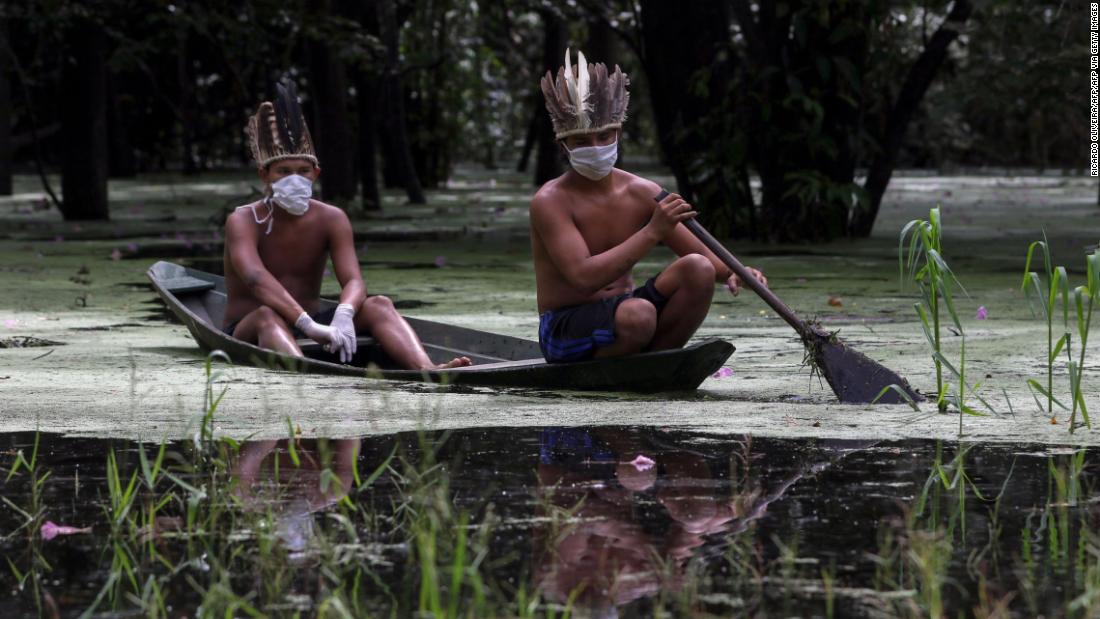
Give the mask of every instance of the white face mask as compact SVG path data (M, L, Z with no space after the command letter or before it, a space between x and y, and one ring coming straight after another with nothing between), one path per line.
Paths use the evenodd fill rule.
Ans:
M309 202L312 195L312 182L309 178L296 174L292 174L272 183L272 200L289 213L298 216L305 214L309 208Z
M617 139L610 144L602 146L595 146L579 147L572 150L568 150L570 163L574 170L588 179L596 181L606 177L611 171L617 158L618 152Z

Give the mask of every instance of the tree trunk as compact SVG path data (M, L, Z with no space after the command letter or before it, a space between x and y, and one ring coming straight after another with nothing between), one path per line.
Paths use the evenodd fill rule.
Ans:
M9 47L7 39L7 20L0 18L0 195L11 195L13 190L12 178L13 174L13 145L11 137L11 127L14 119L11 98L11 85L9 77L12 72L7 51Z
M398 43L399 35L394 0L377 0L376 4L381 38L386 48L386 60L381 91L381 103L383 122L386 129L388 145L387 162L392 164L407 194L409 202L415 204L425 204L426 199L415 169L409 141L403 104L403 91L401 86Z
M378 149L377 130L378 104L378 79L368 74L366 70L360 69L357 75L356 84L359 127L358 140L362 206L365 211L382 211L378 177L377 154Z
M179 51L176 57L176 77L178 93L178 106L180 117L179 122L182 171L184 175L193 175L198 173L200 168L195 148L195 138L199 116L194 100L195 85L189 64L192 58L187 49L190 37L186 27L182 27L177 30L177 44Z
M969 0L956 0L946 19L931 37L921 54L910 69L889 114L884 134L880 140L881 150L870 166L864 186L868 199L866 207L856 211L849 226L849 233L857 238L870 236L884 194L894 170L905 133L922 99L947 55L948 47L958 36L962 27L969 18L974 8Z
M537 161L534 182L535 186L540 186L562 174L561 153L560 146L554 136L553 128L548 114L542 107L539 114ZM544 25L544 35L542 61L542 70L537 74L541 77L547 71L556 76L558 67L563 63L566 40L566 31L563 23L557 16L548 10L540 11ZM537 95L541 99L541 92Z
M525 136L524 144L521 150L521 156L517 165L516 171L521 173L527 171L531 153L533 152L539 132L540 122L547 114L540 91L534 91L529 107L531 116Z
M322 199L344 207L354 198L356 187L355 161L353 147L353 137L348 109L346 72L343 62L325 39L310 38L307 44L310 67L310 77L312 81L314 130L311 134L314 138L322 171L320 179ZM330 2L316 2L313 9L322 20L330 14Z
M102 28L86 19L78 19L67 33L68 48L63 60L62 81L65 91L60 100L62 127L62 215L67 220L105 220L109 219L107 177L106 80L106 43Z
M658 140L663 157L676 179L676 190L699 210L702 222L718 236L750 235L752 197L748 186L741 181L748 176L738 171L746 165L743 143L736 128L713 132L703 121L716 116L739 118L740 111L730 109L726 97L733 70L729 60L729 14L724 4L708 2L670 3L659 0L642 0L641 5L643 66L648 84ZM703 93L696 85L698 71L706 71L708 88Z
M109 149L108 170L110 178L132 178L136 176L136 163L133 149L130 143L126 120L123 111L123 103L118 96L116 88L117 80L108 72L106 85L107 91L107 122Z

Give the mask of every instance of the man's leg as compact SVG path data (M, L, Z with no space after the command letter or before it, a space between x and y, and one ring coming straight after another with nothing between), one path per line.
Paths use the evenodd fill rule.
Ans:
M678 259L658 276L655 282L658 291L668 299L657 320L656 332L649 347L650 350L664 350L682 347L700 326L708 312L715 288L715 270L713 264L705 257L699 254L689 254Z
M261 306L248 314L238 323L232 336L243 341L257 344L261 348L275 351L298 357L303 356L287 323L272 309L266 306Z
M466 357L458 357L444 364L437 364L431 361L418 337L409 324L401 317L388 297L380 296L371 296L365 300L355 318L356 328L368 331L379 343L388 356L400 366L407 369L440 369L471 365L471 360Z
M611 345L597 349L594 354L595 358L613 357L637 353L641 351L650 343L658 326L657 312L655 306L645 299L632 298L622 301L617 307L614 318L615 340Z

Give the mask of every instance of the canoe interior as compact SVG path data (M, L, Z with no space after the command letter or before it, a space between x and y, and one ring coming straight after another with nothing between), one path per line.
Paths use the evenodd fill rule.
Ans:
M462 355L470 357L475 365L465 368L423 372L398 368L372 337L360 337L356 356L345 366L311 339L297 340L306 359L301 359L266 350L229 336L221 330L226 304L224 279L220 276L162 261L153 265L147 272L154 288L175 316L184 324L204 350L222 350L236 363L303 372L337 374L433 382L561 389L592 389L648 392L693 389L725 362L735 348L721 340L711 340L677 350L642 354L610 360L596 360L566 364L550 364L543 361L538 342L409 317L405 318L420 338L433 361L441 363ZM332 308L337 302L322 299L320 309Z

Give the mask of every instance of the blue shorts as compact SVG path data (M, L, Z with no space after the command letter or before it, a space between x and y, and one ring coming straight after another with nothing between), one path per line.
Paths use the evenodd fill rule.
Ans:
M540 316L539 337L540 348L547 362L571 362L591 359L597 348L609 346L615 341L614 321L618 305L631 298L645 299L654 305L659 314L669 300L656 289L655 276L647 281L645 285L630 292L579 305L568 306L545 312Z

